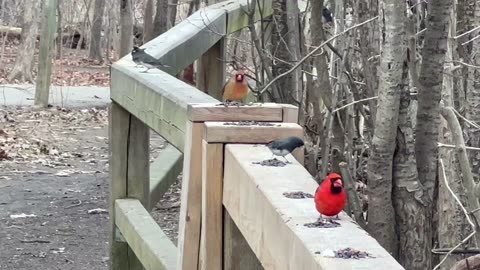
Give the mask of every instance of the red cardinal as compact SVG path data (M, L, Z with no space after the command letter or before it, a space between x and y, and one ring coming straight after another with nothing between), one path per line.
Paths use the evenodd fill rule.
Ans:
M224 85L223 92L223 96L224 102L235 102L244 103L246 98L249 91L248 85L246 80L244 70L240 70L235 72L231 79Z
M339 174L335 173L330 173L320 185L315 192L315 196L314 200L317 211L321 214L320 219L323 215L331 217L337 215L342 211L346 204L347 198L345 190L343 186L342 178Z

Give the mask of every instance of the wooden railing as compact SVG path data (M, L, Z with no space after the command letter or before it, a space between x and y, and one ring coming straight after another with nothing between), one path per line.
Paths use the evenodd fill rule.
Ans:
M157 70L141 73L128 55L113 64L111 69L110 146L110 252L112 269L180 269L184 270L259 269L403 269L377 242L363 231L345 214L341 215L341 227L329 229L307 228L302 224L315 221L317 217L312 199L293 200L281 195L287 191L315 192L316 183L303 167L303 149L297 149L293 154L296 159L285 167L267 167L251 164L272 156L267 148L252 146L290 135L303 136L302 128L297 123L298 107L284 104L255 104L251 106L229 107L217 106L224 80L224 58L225 36L247 26L248 19L243 11L246 1L227 1L201 9L167 32L144 45L148 53L172 67L166 72ZM163 195L183 169L178 243L175 247L148 212ZM347 260L325 257L316 253L345 247L351 247L369 252L376 257L358 260ZM149 164L149 132L151 128L170 143L153 163ZM199 59L197 75L198 87L210 95L172 76ZM271 0L263 0L257 5L256 20L271 15ZM232 125L225 122L252 121L273 123L271 125Z

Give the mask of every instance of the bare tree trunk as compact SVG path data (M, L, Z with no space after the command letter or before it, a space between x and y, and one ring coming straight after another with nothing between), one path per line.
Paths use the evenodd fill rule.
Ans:
M89 50L89 58L97 60L102 61L102 52L101 47L102 34L101 36L103 21L103 16L105 8L105 0L95 0L94 12L92 25L91 30L91 34Z
M123 57L131 51L133 47L133 27L134 21L132 0L121 0L120 7L120 42L121 40L120 46L119 57Z
M44 0L43 11L44 13L42 21L42 37L40 41L40 46L38 64L38 71L36 85L34 104L46 108L48 105L49 90L51 81L51 76L53 55L54 35L56 29L56 16L57 0Z
M33 82L34 80L32 74L32 65L34 61L35 44L37 39L38 27L39 4L40 1L34 0L25 0L24 7L22 32L21 35L21 42L16 58L14 66L8 77L8 80L17 79L15 80Z
M62 58L63 44L63 38L62 33L63 35L62 22L62 15L63 17L62 8L62 0L58 0L57 3L57 15L58 13L57 20L57 29L56 48L56 59L60 59Z
M272 1L273 11L273 19L274 25L273 29L272 42L273 46L272 53L274 63L272 66L272 72L275 77L290 69L292 64L298 61L300 57L300 53L298 41L299 37L298 12L298 5L297 1L279 0ZM282 86L279 93L274 93L275 102L282 103L287 103L297 105L300 100L300 94L301 84L299 85L302 70L298 69L279 80L278 84Z
M153 39L153 18L154 10L155 4L154 6L153 0L147 0L145 7L144 18L144 44L152 39Z
M426 191L427 209L426 227L431 227L432 225L434 202L433 202L436 185L437 173L438 147L437 145L439 133L438 129L440 122L440 104L442 89L444 59L447 49L448 23L452 1L446 0L431 0L429 4L428 16L426 21L428 26L425 33L424 44L422 51L422 61L420 74L419 78L418 103L416 127L416 133L415 149L419 178ZM427 235L426 238L431 239L433 235Z
M480 39L478 38L471 43L473 43L470 62L471 64L476 66L478 68L469 67L467 86L467 108L466 117L470 120L480 125L480 70L477 66L480 66ZM480 148L480 130L471 125L468 125L467 132L467 142L468 146L476 147ZM472 167L474 177L477 181L480 180L480 151L469 151L469 157ZM475 5L474 20L473 25L478 26L480 25L480 4L477 0ZM480 35L480 29L470 34L470 39Z
M392 199L393 161L397 132L399 108L405 52L405 13L400 11L405 10L404 5L401 1L393 0L385 0L379 7L382 32L380 64L380 75L378 93L378 105L370 155L367 166L369 206L367 228L370 234L395 257L397 255L398 247L398 237L395 230L396 222Z
M153 37L154 38L160 35L168 30L168 0L157 0L157 5L156 12L154 20Z
M170 0L168 11L169 25L168 27L169 29L175 26L176 19L177 13L178 4L178 0Z

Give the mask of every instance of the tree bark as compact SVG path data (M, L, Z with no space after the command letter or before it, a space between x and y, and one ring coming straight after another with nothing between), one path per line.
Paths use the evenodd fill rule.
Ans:
M89 51L89 57L92 59L102 61L102 52L101 48L102 48L101 44L102 38L101 31L102 33L103 16L105 8L105 0L95 0L94 12L92 25L91 29L91 33Z
M378 93L378 105L370 155L367 166L369 203L368 222L367 228L370 233L385 248L396 257L398 248L397 235L395 231L396 220L392 200L392 194L393 158L397 133L399 107L405 51L405 16L403 3L395 0L387 0L379 5L382 33L380 63L380 75Z
M466 117L470 120L480 125L480 69L469 67L467 86L467 106ZM480 131L471 125L467 125L467 144L468 146L480 148ZM469 151L469 157L474 177L478 182L480 179L480 151ZM480 66L480 39L477 38L473 43L471 54L470 63L476 66ZM480 25L480 3L476 0L473 25L478 26ZM470 34L470 39L476 36L480 35L480 29Z
M120 41L121 41L120 45L119 58L124 56L132 51L133 45L133 26L134 22L133 9L132 0L121 0L120 5Z
M153 38L154 38L160 35L168 30L168 0L157 0L156 12L154 20L153 34Z
M153 39L153 18L154 10L155 4L154 6L153 0L147 0L145 7L144 18L144 44L152 39Z
M291 65L298 61L300 57L299 43L298 4L296 1L281 0L276 0L272 2L274 26L273 28L272 43L274 46L272 50L274 65L272 65L272 72L275 77L285 72L291 68ZM274 93L275 102L282 103L287 103L297 105L300 100L300 94L301 84L299 84L301 77L301 69L296 70L278 81L278 85L282 85L278 93Z
M32 74L32 65L34 61L35 44L37 39L38 27L38 18L39 12L36 11L39 9L39 1L35 0L25 0L23 16L23 21L20 45L17 54L14 66L8 77L8 81L14 79L22 82L24 81L33 82L34 80Z
M43 11L44 13L42 21L42 37L40 41L40 47L38 61L38 71L36 83L35 97L34 104L45 108L48 106L49 90L51 81L51 77L53 54L54 36L56 29L56 16L57 0L44 0Z
M168 29L173 28L171 27L175 26L176 18L177 14L178 0L170 0L171 2L167 5L169 5L168 10L168 14L169 22Z

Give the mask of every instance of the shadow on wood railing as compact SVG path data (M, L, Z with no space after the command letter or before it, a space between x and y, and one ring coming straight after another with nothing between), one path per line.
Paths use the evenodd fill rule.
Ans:
M302 128L297 124L298 108L283 104L257 104L252 106L230 107L217 106L224 80L224 49L226 36L247 26L248 19L242 9L247 0L223 2L200 10L164 34L145 44L148 53L172 67L167 71L153 70L142 74L128 55L113 64L111 70L111 100L109 125L110 151L110 257L112 269L166 269L170 270L271 269L403 269L377 242L362 230L345 214L341 215L342 227L329 229L308 228L302 225L318 218L312 199L292 200L281 195L286 191L314 192L317 184L303 167L303 149L297 149L293 154L297 160L283 168L262 167L251 163L272 156L266 147L250 146L291 135L303 137ZM171 242L148 212L163 195L183 169L178 247ZM367 251L376 257L360 260L347 260L323 257L315 252L350 247ZM211 96L172 76L199 59L197 76L200 89L207 90ZM172 145L164 149L153 163L149 163L149 132L151 128ZM271 15L271 0L260 0L262 13L256 10L256 20ZM225 125L225 122L244 121L276 122L269 126L251 126Z

